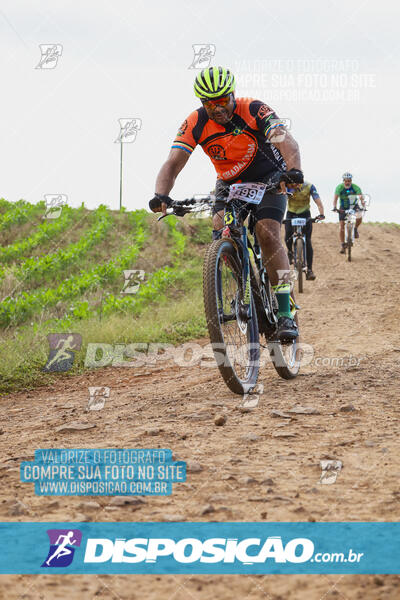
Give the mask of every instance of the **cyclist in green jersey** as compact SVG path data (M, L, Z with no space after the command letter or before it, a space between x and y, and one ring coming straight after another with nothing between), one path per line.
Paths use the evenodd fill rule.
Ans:
M307 268L306 279L315 281L316 277L312 269L313 259L313 249L311 241L312 231L312 227L310 207L311 196L318 207L320 220L324 219L324 207L317 191L314 185L308 182L302 184L287 184L288 196L288 205L286 217L290 221L285 223L285 240L288 251L289 262L293 264L293 229L290 220L294 218L305 218L307 221L304 231L306 239L306 246Z
M361 188L352 182L352 173L346 172L342 175L343 183L338 185L335 190L333 211L337 211L337 205L338 199L340 200L339 211L339 217L340 229L339 233L341 245L340 253L345 254L344 233L344 225L345 215L344 211L350 208L356 209L357 216L354 237L359 239L359 234L358 229L362 221L362 209L365 208L365 204L361 189Z

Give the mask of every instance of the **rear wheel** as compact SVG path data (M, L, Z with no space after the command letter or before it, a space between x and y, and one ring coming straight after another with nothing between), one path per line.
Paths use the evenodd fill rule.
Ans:
M299 337L290 342L284 343L277 340L275 331L270 335L266 335L267 344L271 359L274 367L280 377L288 380L295 378L298 374L300 369L301 353L299 345L300 339ZM275 314L278 312L278 305L276 297L268 281L268 292L270 303ZM297 312L294 317L297 326L299 327Z
M253 296L250 288L250 307L244 301L241 260L231 239L221 239L213 242L209 247L204 260L203 273L203 289L205 312L211 342L220 373L229 389L236 394L245 394L255 386L258 377L260 352L258 323Z
M297 278L298 282L298 289L299 293L303 293L303 242L302 238L297 238L295 241L295 268L297 272L298 276Z

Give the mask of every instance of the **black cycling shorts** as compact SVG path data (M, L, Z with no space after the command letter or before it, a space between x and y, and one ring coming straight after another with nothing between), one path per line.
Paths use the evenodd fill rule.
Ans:
M287 196L282 193L268 192L264 193L261 203L257 205L250 205L255 216L256 222L263 219L271 219L281 223L285 214L287 202ZM220 179L217 179L215 190L215 201L213 207L213 215L225 209L225 200L228 196L230 184ZM245 219L250 209L248 208L245 212L243 219Z

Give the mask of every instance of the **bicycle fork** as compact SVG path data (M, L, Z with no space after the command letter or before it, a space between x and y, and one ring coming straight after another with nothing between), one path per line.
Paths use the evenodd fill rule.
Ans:
M242 283L243 287L243 300L245 312L249 320L252 316L251 295L250 266L250 256L249 252L246 227L242 226L242 238L243 260L243 276L242 274L243 279Z
M354 239L354 224L350 222L346 222L345 231L345 244L347 244L350 242L352 243Z
M242 298L238 297L236 301L237 303L240 299L243 306L238 305L240 317L246 320L250 320L252 316L251 297L250 263L249 251L247 245L247 232L245 227L243 225L242 232L242 249L243 253L242 260L242 279L241 283L242 289L238 291ZM217 301L218 311L222 320L226 320L223 313L223 301L222 278L218 276L217 287ZM225 238L229 238L232 239L229 234L228 227L225 227Z

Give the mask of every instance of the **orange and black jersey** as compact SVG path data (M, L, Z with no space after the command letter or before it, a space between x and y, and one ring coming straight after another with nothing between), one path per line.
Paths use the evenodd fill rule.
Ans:
M208 118L206 110L202 107L191 113L181 126L171 148L179 148L191 153L199 143L213 163L219 179L232 183L236 181L260 181L273 172L286 171L286 165L282 156L276 147L267 139L277 124L278 117L272 109L261 101L248 98L236 98L235 107L231 120L225 125L219 124Z

